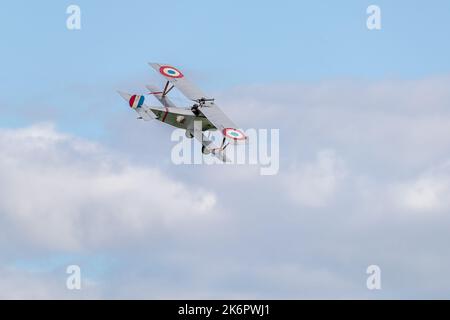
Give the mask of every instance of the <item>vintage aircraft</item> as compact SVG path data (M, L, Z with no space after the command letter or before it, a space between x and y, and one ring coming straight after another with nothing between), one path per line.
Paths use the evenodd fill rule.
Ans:
M155 119L175 127L185 129L187 138L196 138L202 145L202 150L203 154L212 154L222 161L227 162L230 160L225 156L225 151L230 142L235 143L245 143L248 139L242 131L236 128L236 126L219 108L215 103L215 99L208 96L187 80L182 72L173 66L156 63L150 63L150 66L166 78L167 81L162 91L153 85L145 87L150 90L150 94L156 97L163 107L158 107L148 106L145 102L145 95L133 95L125 93L119 91L119 93L139 115L138 119L146 121ZM195 103L189 108L179 108L166 96L171 92L173 88L177 88L183 95ZM223 140L220 146L216 146L212 140L202 132L219 130L223 136ZM200 124L198 130L194 123Z

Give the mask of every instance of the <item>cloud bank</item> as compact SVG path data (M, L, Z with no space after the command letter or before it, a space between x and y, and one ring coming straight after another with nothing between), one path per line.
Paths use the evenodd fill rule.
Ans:
M312 84L258 85L235 89L216 95L221 106L243 127L280 128L280 174L263 178L254 166L177 167L161 160L171 156L162 134L152 138L148 133L165 129L155 125L138 126L123 113L105 119L109 134L107 141L100 143L82 139L47 124L0 130L0 201L2 249L0 273L11 280L0 285L10 288L6 297L22 296L129 298L435 298L449 297L450 279L445 273L450 267L448 252L450 213L450 79L445 76L411 81L395 80L372 82L346 80L326 81ZM68 294L63 286L65 261L81 263L92 285L75 294ZM374 292L366 289L366 267L373 263L382 269L382 291ZM70 256L50 267L47 262L51 257ZM45 264L44 272L33 271L37 260ZM60 279L44 282L39 290L42 279Z
M45 248L63 250L83 250L85 247L118 244L122 241L136 240L162 230L174 230L199 219L210 219L216 205L216 197L214 193L172 179L156 168L137 166L119 155L109 151L97 144L58 132L52 124L39 124L25 128L0 131L0 187L1 195L0 210L4 221L3 228L20 235L22 241Z

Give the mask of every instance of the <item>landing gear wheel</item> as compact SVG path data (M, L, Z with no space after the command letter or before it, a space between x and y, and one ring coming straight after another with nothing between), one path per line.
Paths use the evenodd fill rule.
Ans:
M186 138L191 139L194 137L190 131L186 130L185 134Z
M211 152L212 151L206 148L205 147L204 145L202 148L202 153L205 155L209 155Z

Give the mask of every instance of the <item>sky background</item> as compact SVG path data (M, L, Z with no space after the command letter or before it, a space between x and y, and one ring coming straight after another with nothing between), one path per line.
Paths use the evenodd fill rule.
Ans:
M279 1L272 3L257 1L114 1L66 1L33 3L18 0L1 4L0 16L1 53L0 142L0 298L249 298L253 299L342 298L448 298L450 291L450 258L447 246L450 240L450 42L450 3L446 1L345 1L345 5L334 1ZM202 88L216 97L221 108L243 128L280 129L280 174L262 177L257 166L174 166L170 160L172 129L157 122L140 123L115 90L145 93L145 84L163 82L146 63L151 61L176 65ZM73 263L82 267L83 290L67 291L65 268ZM381 8L382 30L370 32L366 27L366 8L373 3ZM71 4L80 5L82 30L70 32L66 27L66 9ZM368 291L366 268L374 263L382 269L382 291ZM187 102L175 93L174 101L183 105Z

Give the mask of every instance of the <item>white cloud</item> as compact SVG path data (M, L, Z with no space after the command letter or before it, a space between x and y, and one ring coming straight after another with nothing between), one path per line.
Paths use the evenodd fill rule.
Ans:
M118 153L106 150L99 145L61 133L46 125L0 132L0 236L3 252L3 265L13 265L16 253L27 261L45 261L52 252L43 255L35 250L59 248L65 252L86 247L93 256L106 255L113 267L108 275L97 276L101 297L220 297L296 298L309 297L375 297L366 291L366 269L369 264L379 264L383 274L383 289L377 297L393 298L428 298L448 296L448 278L437 272L450 266L447 252L450 199L448 166L450 137L450 94L448 77L413 81L383 81L377 82L331 81L319 83L247 88L226 94L227 99L219 99L222 107L240 126L250 125L259 128L280 128L280 172L278 176L260 177L257 168L224 166L171 166L167 159L170 154L169 129L153 124L136 124L132 115L129 122L120 114L111 129L111 150L126 150L128 160ZM20 277L43 277L34 273L18 275L5 286L12 288L15 282L22 284ZM60 294L50 285L53 296ZM10 275L5 269L0 269L0 274ZM92 272L89 263L83 270ZM153 148L143 148L150 141ZM195 205L199 212L190 212ZM116 260L125 265L113 265ZM142 143L142 136L150 138Z
M261 85L235 89L223 96L221 104L240 125L261 128L280 128L280 138L282 142L280 150L281 154L287 157L298 156L305 153L315 153L324 148L336 149L347 160L355 162L351 166L360 168L373 163L380 166L380 170L402 169L409 170L432 163L437 157L446 156L446 150L450 143L450 78L450 77L433 77L416 80L355 81L342 79L318 82L275 85Z
M106 245L122 241L127 241L164 230L173 230L209 217L215 212L216 198L214 194L197 187L177 182L166 176L158 169L134 165L120 156L102 148L101 146L60 133L52 125L44 124L22 129L0 130L0 190L1 194L0 211L7 222L1 226L2 232L15 229L18 237L34 245L56 249L81 249L86 246Z
M391 188L391 195L394 201L400 209L411 211L414 213L421 213L440 212L450 209L450 164L446 162L446 164L430 169L416 178L408 181L395 184Z
M41 272L29 271L14 267L0 267L0 299L14 300L31 299L96 299L102 295L97 284L84 277L82 280L82 290L69 290L66 286L66 278L68 275L62 270L57 270Z
M333 198L339 186L346 174L343 162L336 154L333 150L323 150L318 152L316 161L312 163L301 164L294 168L291 168L285 177L285 184L286 190L293 202L300 205L310 207L323 207L328 205Z

